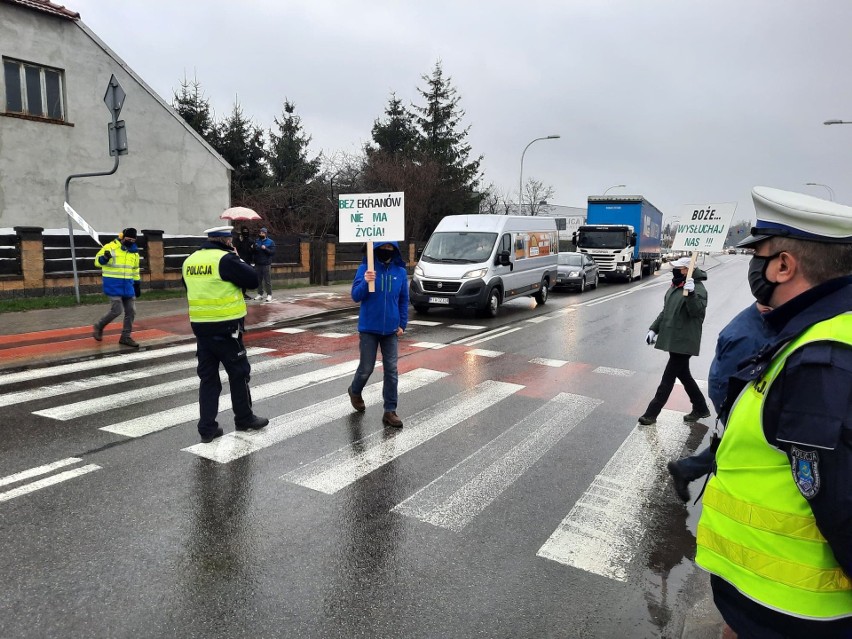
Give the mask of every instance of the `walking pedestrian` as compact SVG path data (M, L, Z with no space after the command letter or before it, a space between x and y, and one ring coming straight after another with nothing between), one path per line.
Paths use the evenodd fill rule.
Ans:
M114 319L124 312L124 319L119 344L133 348L138 348L140 344L131 337L135 315L135 299L141 296L139 251L136 243L137 233L136 228L128 227L121 232L116 239L102 247L96 255L94 262L96 267L101 268L103 292L109 297L111 304L109 311L93 324L93 338L97 341L102 341L104 328Z
M715 604L731 629L741 637L852 637L852 467L852 208L801 194L756 186L752 192L757 220L750 237L739 244L754 249L748 272L749 286L756 300L774 308L763 317L778 336L754 360L731 379L729 397L737 396L728 415L727 429L716 454L716 472L706 487L698 529L696 562L710 573Z
M253 264L254 242L250 236L248 227L243 226L238 237L234 242L234 245L240 258L247 264L251 265ZM247 295L245 287L242 291L244 299L247 300L252 299Z
M669 358L656 394L638 421L643 425L655 424L657 417L668 400L676 379L680 380L692 403L692 411L684 416L684 422L692 422L711 416L706 401L690 372L689 363L691 356L699 354L702 330L708 298L703 282L707 274L699 268L694 268L692 277L687 278L690 258L684 257L672 262L672 283L665 295L663 309L652 324L646 337L646 343L669 353Z
M708 395L714 407L718 419L723 425L727 422L724 407L728 389L728 379L736 373L740 364L747 363L748 358L754 356L771 340L773 334L763 315L772 309L765 305L755 302L739 313L723 328L718 337L713 361L711 363L708 381ZM715 449L718 442L714 440L701 451L691 456L668 462L667 467L673 482L675 491L682 501L687 502L690 498L688 484L693 481L710 473L715 459Z
M239 258L232 243L232 227L222 226L205 230L208 240L183 262L183 280L187 290L190 323L197 340L197 373L200 379L199 397L200 417L197 428L203 443L209 443L224 434L216 421L222 384L219 375L220 364L224 367L229 379L236 431L258 430L266 426L270 421L253 414L249 385L251 368L243 341L244 321L247 311L245 302L240 293L241 288L254 289L258 283L256 272Z
M367 260L365 255L354 277L351 292L352 300L360 302L359 321L360 361L348 393L353 407L356 411L364 412L366 407L361 393L374 369L378 349L381 348L383 373L383 425L400 428L404 425L396 412L398 400L398 339L404 332L407 326L409 300L406 264L401 255L397 242L386 242L374 248L375 270L367 270ZM375 281L375 292L369 292L368 284Z
M258 290L258 295L253 299L258 300L272 301L271 288L271 267L272 259L276 251L276 246L274 241L268 237L268 232L266 227L260 229L258 238L254 244L253 258L259 281Z

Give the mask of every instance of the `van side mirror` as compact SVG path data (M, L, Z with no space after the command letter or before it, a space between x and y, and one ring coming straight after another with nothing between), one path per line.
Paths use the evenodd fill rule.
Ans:
M510 255L508 251L504 251L498 254L499 264L502 266L510 266L511 264Z
M576 248L578 243L577 233L576 231L572 233L572 239L571 241L574 248Z

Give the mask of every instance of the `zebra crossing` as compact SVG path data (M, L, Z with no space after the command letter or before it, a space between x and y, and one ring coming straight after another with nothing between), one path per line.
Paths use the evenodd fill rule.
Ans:
M486 378L458 391L458 364L471 357L496 360L505 354L476 346L521 329L501 327L447 345L413 341L413 367L399 373L399 395L426 393L431 399L427 407L405 416L405 428L390 435L378 426L343 446L338 443L311 458L282 468L277 475L280 484L305 488L318 499L338 494L384 466L474 419L494 419L527 388L524 384ZM637 514L645 495L661 478L665 460L680 453L689 432L682 423L682 413L663 411L656 427L634 428L556 529L543 535L537 557L622 582L632 555L627 551L643 533ZM189 372L195 365L195 358L184 358L193 348L189 345L49 368L1 380L4 387L74 374L76 379L0 394L0 406L26 406L33 401L58 400L56 405L31 411L32 415L59 422L79 422L117 406L137 405L140 414L102 426L98 430L131 440L198 420L197 398L186 398L180 405L156 411L161 400L198 390L194 373L162 382L157 377ZM603 399L554 390L551 397L521 419L507 422L498 434L449 468L435 468L433 478L390 508L397 515L460 534L484 513L542 458L571 437L573 431L605 403ZM306 406L272 417L269 426L258 432L231 432L209 444L193 443L178 452L226 465L300 437L321 438L321 430L353 415L346 393L326 393L334 382L351 378L359 362L348 351L281 353L272 348L252 347L253 398L256 403L293 393ZM69 457L0 477L0 504L102 470L109 472L109 466L85 464L81 457ZM362 397L369 408L382 406L382 379L365 387ZM417 356L436 350L437 345L448 352L441 366L417 366ZM527 357L524 366L564 369L574 361ZM589 369L589 374L629 379L635 372L601 366ZM63 396L86 390L88 398L62 403ZM141 368L116 370L134 356ZM231 409L229 394L220 397L220 412ZM170 356L178 359L155 363Z

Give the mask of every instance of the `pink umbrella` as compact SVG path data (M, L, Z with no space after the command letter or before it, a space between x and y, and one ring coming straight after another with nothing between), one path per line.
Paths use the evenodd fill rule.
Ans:
M259 220L263 219L253 210L245 207L233 207L226 210L220 215L220 219L235 220L242 220L246 221L255 220Z

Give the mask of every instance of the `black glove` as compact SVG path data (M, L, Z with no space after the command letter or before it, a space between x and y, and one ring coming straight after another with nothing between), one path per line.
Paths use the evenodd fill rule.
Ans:
M140 282L135 280L133 284L135 296L137 298L141 297L141 291Z
M100 259L101 264L105 264L110 261L111 257L112 257L111 252L107 250L103 254Z

